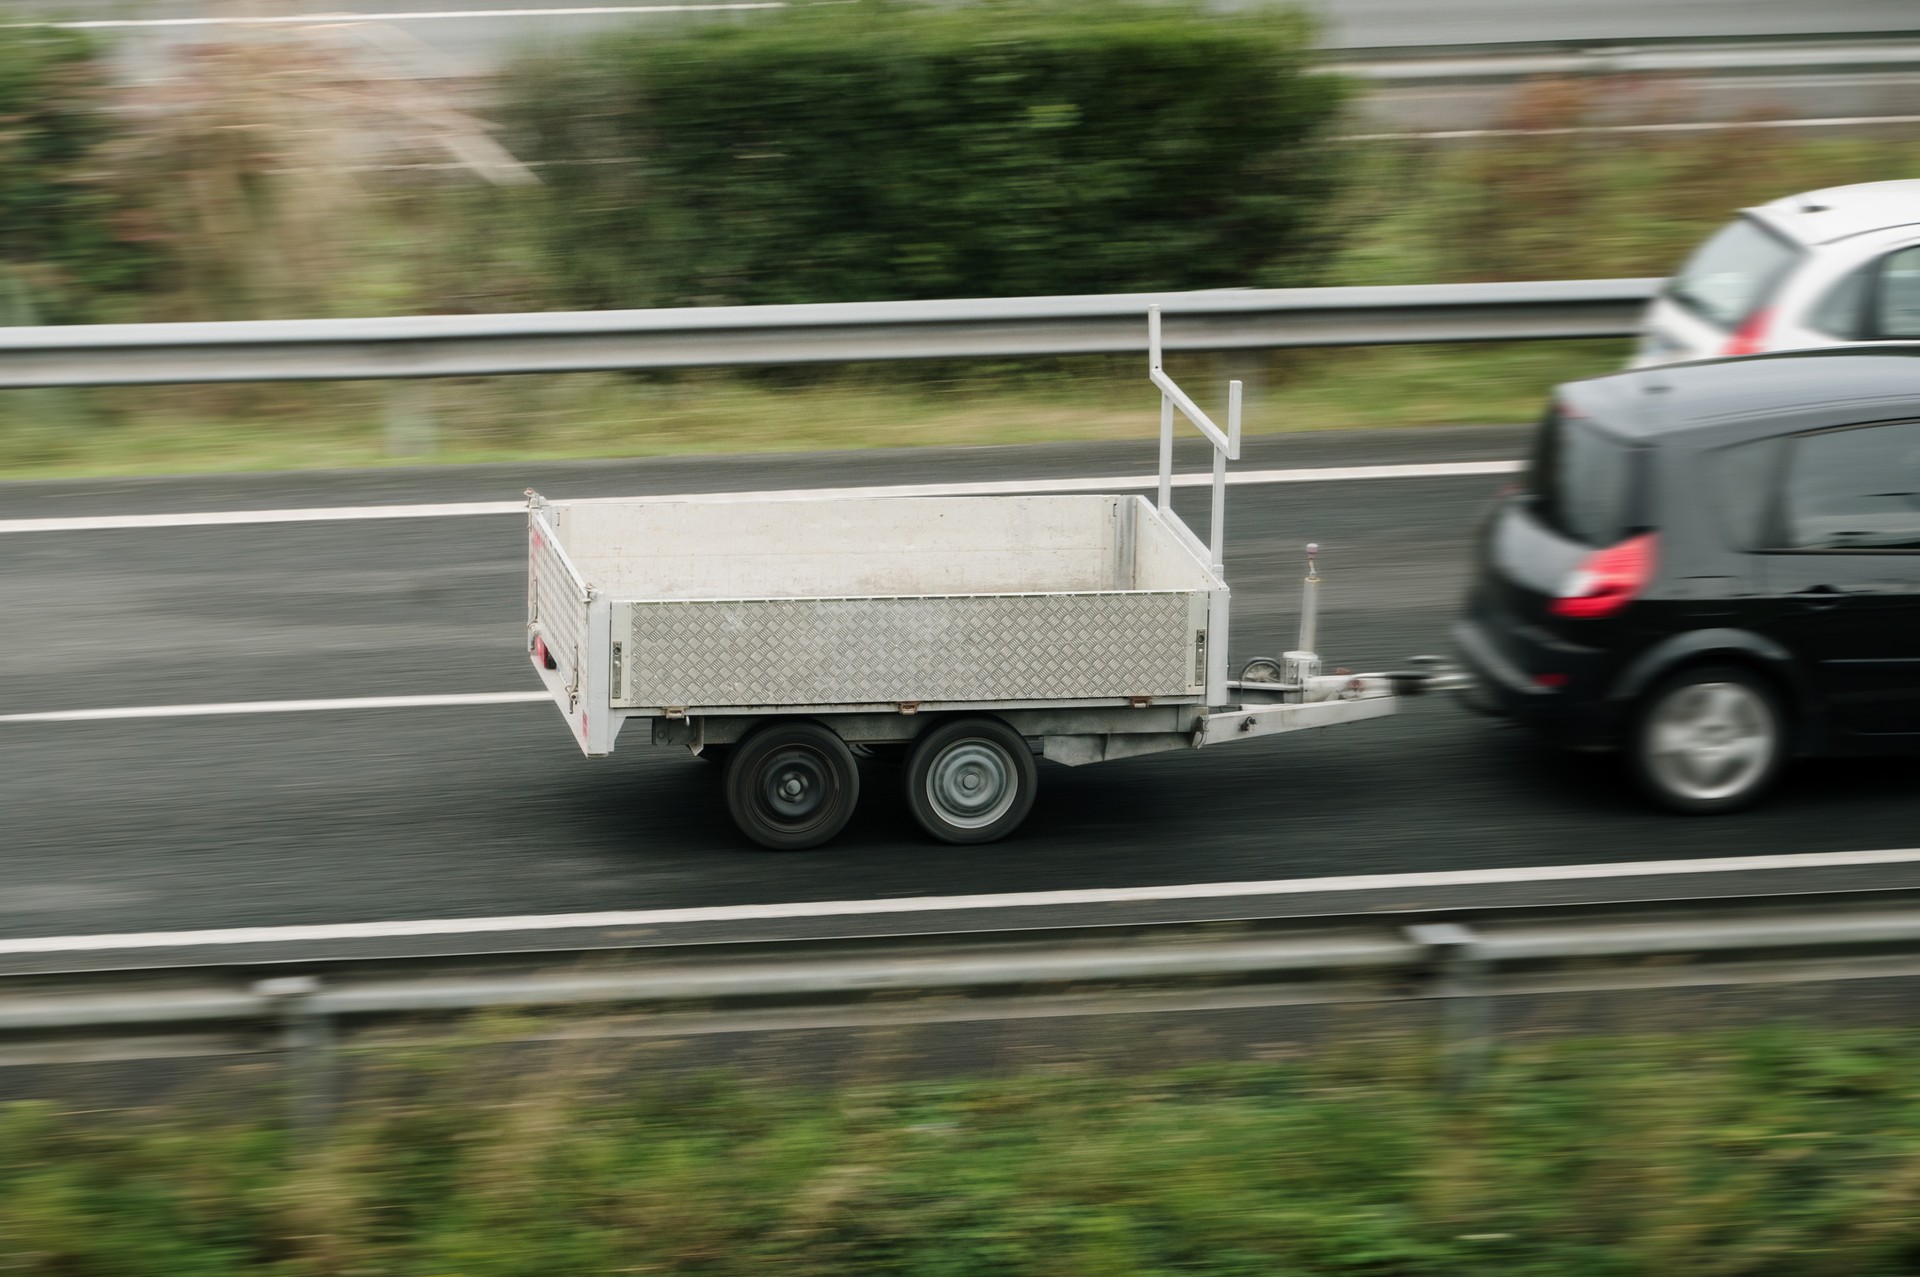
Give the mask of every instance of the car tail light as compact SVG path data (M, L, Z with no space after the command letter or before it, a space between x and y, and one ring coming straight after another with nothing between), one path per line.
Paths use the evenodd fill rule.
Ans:
M1753 313L1734 333L1722 351L1723 356L1743 356L1761 353L1765 350L1766 331L1772 318L1771 309L1762 309Z
M1615 614L1635 599L1653 577L1656 563L1657 535L1648 533L1595 552L1587 557L1565 580L1549 609L1555 616L1583 619L1604 618Z

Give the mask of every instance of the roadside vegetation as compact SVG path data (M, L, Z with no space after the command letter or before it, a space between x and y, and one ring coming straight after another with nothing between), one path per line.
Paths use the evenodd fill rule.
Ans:
M1597 122L1681 120L1688 104L1644 81L1543 82L1518 96L1508 124L1530 134L1465 143L1349 142L1351 86L1311 70L1309 28L1289 16L1223 18L1180 6L1006 4L950 11L866 3L672 28L529 54L482 97L368 72L365 60L284 29L187 51L188 73L163 86L110 87L95 44L0 30L0 322L86 322L440 313L1204 287L1406 283L1661 274L1734 208L1798 189L1914 174L1920 138L1817 138L1759 127L1707 133L1542 133ZM1151 434L1158 418L1133 359L1043 361L442 381L408 402L407 457L451 461L1133 437ZM394 460L387 389L366 384L0 393L0 476L378 465ZM1195 361L1178 375L1208 392L1231 374L1249 380L1253 431L1525 420L1554 382L1619 366L1624 342L1331 350Z
M141 210L126 190L101 181L93 167L121 131L108 113L113 95L95 45L71 33L33 30L0 30L0 324L58 322L86 316L87 300L130 290L149 282L158 258L141 227Z
M1331 1054L1304 1061L1119 1074L1076 1068L995 1080L776 1087L719 1078L666 1080L573 1045L495 1073L455 1050L377 1066L323 1144L296 1151L270 1121L244 1116L245 1082L210 1084L204 1099L136 1113L61 1114L45 1104L0 1108L0 1266L24 1277L213 1277L218 1274L759 1274L1256 1275L1497 1273L1554 1277L1750 1276L1909 1274L1920 1246L1920 1034L1780 1026L1756 1032L1566 1042L1511 1048L1474 1094L1450 1099L1429 1081L1424 1056L1403 1041L1355 1035Z

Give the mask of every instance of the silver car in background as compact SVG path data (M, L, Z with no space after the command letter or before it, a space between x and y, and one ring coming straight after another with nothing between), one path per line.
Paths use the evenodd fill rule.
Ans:
M1650 305L1632 366L1641 367L1726 356L1884 340L1920 340L1920 179L1843 186L1796 195L1746 210L1701 245Z

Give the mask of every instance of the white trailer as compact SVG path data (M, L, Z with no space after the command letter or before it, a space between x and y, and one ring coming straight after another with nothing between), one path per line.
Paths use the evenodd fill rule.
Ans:
M630 720L642 720L651 744L678 746L723 763L728 807L742 833L770 848L819 846L843 828L859 797L858 753L901 763L910 810L929 835L950 843L988 843L1012 833L1032 807L1037 755L1071 766L1385 716L1399 696L1456 680L1433 660L1401 673L1325 675L1313 650L1318 580L1309 554L1299 649L1227 675L1230 591L1223 577L1225 465L1240 452L1241 383L1231 382L1227 428L1219 428L1162 370L1158 309L1149 314L1150 376L1163 397L1158 495L1038 495L693 502L653 499L549 501L529 491L528 653L586 755L607 755ZM1214 445L1210 537L1202 541L1170 507L1175 413L1194 424Z

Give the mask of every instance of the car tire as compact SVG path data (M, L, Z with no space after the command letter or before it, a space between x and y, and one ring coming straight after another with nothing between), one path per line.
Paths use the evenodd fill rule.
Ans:
M1778 695L1764 678L1738 665L1712 665L1684 669L1662 681L1640 701L1633 716L1626 757L1638 785L1649 798L1668 809L1689 814L1713 814L1736 810L1758 801L1776 780L1788 753L1788 722Z
M1020 735L1000 720L973 716L940 724L916 739L908 755L904 776L906 799L916 822L932 837L948 844L975 845L998 841L1014 831L1030 813L1037 789L1037 770L1031 749Z
M759 845L776 850L802 850L822 845L838 834L850 819L859 798L859 775L852 753L837 734L818 723L802 721L764 726L735 747L726 763L725 790L729 812L740 831Z

